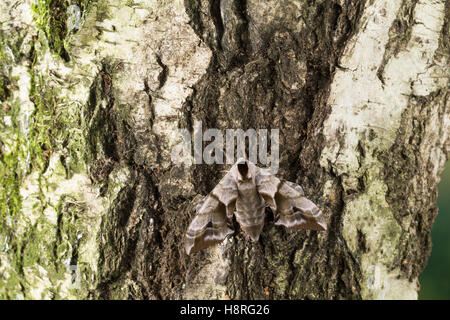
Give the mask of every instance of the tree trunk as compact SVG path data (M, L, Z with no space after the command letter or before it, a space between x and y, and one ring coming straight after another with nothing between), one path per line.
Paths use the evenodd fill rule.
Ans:
M450 1L438 0L341 0L305 1L283 0L155 0L151 1L73 0L71 8L64 0L1 0L0 17L1 182L0 201L0 298L10 299L54 298L211 299L416 299L419 288L418 277L425 267L431 248L430 232L436 214L437 184L449 151L449 77L448 70ZM200 199L211 191L228 167L223 165L177 165L171 162L171 149L180 142L177 128L193 129L194 121L202 121L203 128L280 129L280 177L301 184L307 196L321 208L328 222L328 231L288 231L273 224L269 213L259 241L253 244L239 229L223 243L187 257L184 251L184 234Z

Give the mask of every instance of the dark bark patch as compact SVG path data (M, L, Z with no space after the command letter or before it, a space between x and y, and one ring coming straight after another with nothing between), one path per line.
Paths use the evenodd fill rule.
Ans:
M194 92L185 103L184 123L189 123L193 117L203 122L203 127L224 129L231 128L280 128L281 162L279 174L284 178L301 184L312 199L323 205L323 210L331 216L331 227L328 244L320 241L316 232L292 232L266 225L258 243L251 243L236 230L234 245L230 250L231 268L226 282L230 298L266 299L264 287L269 289L271 298L342 298L357 297L359 272L357 263L340 239L342 192L337 176L335 198L332 203L313 198L315 193L320 193L321 183L334 175L321 169L318 160L323 143L320 135L308 135L312 131L320 129L330 110L326 104L333 71L347 39L351 36L362 13L364 2L347 1L344 7L332 2L308 3L301 13L307 27L300 30L293 28L290 19L293 8L286 2L286 8L280 6L277 14L286 18L269 23L256 19L255 14L245 1L233 5L226 1L222 6L224 17L219 24L216 10L215 17L200 15L198 1L186 1L186 10L192 19L191 26L212 50L213 57L207 72L194 88ZM207 194L222 175L219 168L204 165L194 167L194 183L196 191ZM197 270L202 263L202 252L190 259L189 267ZM222 46L218 46L211 38L211 34L222 34ZM211 19L217 23L208 24Z

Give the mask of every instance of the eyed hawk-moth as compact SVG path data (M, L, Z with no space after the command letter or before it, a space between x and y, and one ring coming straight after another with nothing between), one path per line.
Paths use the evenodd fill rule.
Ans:
M279 179L274 175L270 174L268 170L260 168L250 161L240 158L209 194L196 207L196 214L189 226L186 233L185 249L188 255L220 242L230 235L234 233L232 219L234 215L242 230L254 241L258 241L264 225L266 206L270 207L274 215L274 224L283 226L290 229L327 230L327 224L320 209L311 201L305 197L303 189L297 184Z

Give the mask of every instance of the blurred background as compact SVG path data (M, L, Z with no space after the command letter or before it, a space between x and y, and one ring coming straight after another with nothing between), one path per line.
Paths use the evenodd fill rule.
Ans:
M450 299L450 234L449 230L450 224L450 161L447 161L438 189L439 193L438 202L439 211L432 230L432 241L433 245L431 255L429 259L428 264L420 277L421 289L419 293L419 299Z

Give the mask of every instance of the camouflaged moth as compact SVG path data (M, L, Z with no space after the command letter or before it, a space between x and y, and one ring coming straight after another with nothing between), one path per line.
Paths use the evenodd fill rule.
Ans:
M288 181L284 181L271 174L265 169L260 168L250 161L240 158L220 181L214 189L198 204L196 209L197 213L187 229L185 247L188 255L220 242L233 233L232 217L234 216L244 232L254 241L258 240L264 225L266 206L269 206L274 214L274 223L292 229L327 230L327 225L320 209L311 201L304 196L304 191L300 186Z

